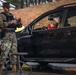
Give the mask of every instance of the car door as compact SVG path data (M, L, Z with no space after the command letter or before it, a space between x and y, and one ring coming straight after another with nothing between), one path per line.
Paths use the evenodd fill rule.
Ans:
M76 39L75 41L76 35L76 26L75 28L76 21L76 17L75 19L76 13L75 15L76 11L76 8L72 7L74 8L66 8L62 11L57 11L53 13L52 14L56 14L59 15L60 19L60 23L58 27L59 28L55 28L50 30L45 29L45 26L49 23L48 21L48 17L50 14L39 21L39 22L34 25L32 33L33 37L32 35L32 43L34 54L35 57L46 58L50 57L53 58L53 57L56 58L71 58L76 56L76 50L75 52L76 46L75 47L76 41ZM71 19L73 16L73 20ZM68 19L69 21L69 22L67 21ZM66 23L68 22L69 24Z
M76 7L70 7L67 9L67 12L66 16L64 20L64 24L62 25L64 25L62 31L63 29L64 34L63 32L64 36L62 36L58 42L60 44L58 44L61 50L60 51L60 56L65 57L71 58L69 57L74 58L76 57Z
M59 57L60 52L59 48L60 49L59 45L57 44L60 42L58 42L61 36L63 36L63 33L61 34L62 29L59 27L63 27L62 26L61 22L62 23L61 21L63 20L63 16L65 13L65 11L64 10L61 10L57 11L55 13L55 10L53 14L53 12L48 14L48 15L45 16L40 19L39 22L37 22L34 26L33 24L32 31L32 44L34 55L35 57L42 58L55 57ZM48 30L47 28L46 28L49 23L50 25L50 21L48 19L50 15L57 15L60 19L60 21L58 27L53 29Z

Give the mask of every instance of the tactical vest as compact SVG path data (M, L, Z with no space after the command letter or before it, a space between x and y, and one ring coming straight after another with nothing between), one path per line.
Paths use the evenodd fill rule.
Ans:
M0 12L6 16L6 22L8 22L12 20L14 20L14 18L12 14L11 13L7 14L3 12Z
M12 29L10 28L14 29L15 32L16 25L15 24L11 24L6 27L5 23L4 25L3 23L3 29L1 29L1 33L0 38L3 38L4 37L6 32L8 31L7 28L9 28ZM10 13L6 14L8 13L1 12L4 16L5 14L6 20L4 20L4 22L8 22L12 20L14 20L14 18L12 14ZM9 30L9 32L10 32L10 31Z
M2 12L0 12L6 16L6 20L3 22L8 22L15 19L11 13L7 13L9 14ZM16 25L15 24L11 24L6 27L8 28L15 28L16 30ZM4 26L5 28L5 25Z

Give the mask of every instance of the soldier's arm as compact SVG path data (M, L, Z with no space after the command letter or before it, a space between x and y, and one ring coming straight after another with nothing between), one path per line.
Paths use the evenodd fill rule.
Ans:
M5 15L4 15L0 13L0 28L4 28L4 26L8 26L8 22L6 22L6 18Z
M3 28L3 18L1 13L0 16L0 28Z

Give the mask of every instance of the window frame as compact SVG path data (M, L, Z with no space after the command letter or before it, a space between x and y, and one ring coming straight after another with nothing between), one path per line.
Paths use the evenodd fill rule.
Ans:
M67 25L66 26L67 23L66 22L68 18L69 14L70 11L75 10L76 12L75 8L76 10L76 7L71 7L67 9L67 12L65 20L64 27L66 27ZM74 26L67 26L69 27L73 27ZM72 16L71 15L71 17L72 17ZM69 18L70 18L70 17L69 16Z
M60 27L62 27L61 24L62 26L62 22L64 11L65 10L57 10L59 11L55 11L51 13L50 11L50 14L47 15L42 18L32 26L32 30L34 30L34 28L38 22L39 22L45 18L52 14L59 13L63 14L58 16L62 17L61 18L61 20L59 24L60 24ZM59 27L58 26L58 28L59 28Z

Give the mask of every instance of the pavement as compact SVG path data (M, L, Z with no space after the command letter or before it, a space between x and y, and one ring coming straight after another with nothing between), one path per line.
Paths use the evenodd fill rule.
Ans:
M7 71L1 72L0 71L0 75L76 75L76 73L72 72L67 72L60 70L54 70L50 69L49 71L45 70L38 70L26 71L16 71L18 72L12 71L8 71L6 72Z
M60 67L63 67L62 63L59 67L59 64L56 64L52 63L54 64L50 63L54 66L54 70L50 67L42 68L38 68L38 69L35 67L32 68L31 72L30 70L26 71L25 69L25 71L21 70L20 72L19 69L16 73L16 71L9 71L5 72L7 71L0 72L0 75L76 75L76 70L75 72L69 71L67 72L63 70L64 69ZM31 63L31 64L31 65L35 66L33 65L39 65L36 63ZM72 65L74 68L75 69L74 65L76 64ZM67 63L66 65L68 66ZM29 65L30 63L28 63ZM50 64L49 63L49 65L50 65ZM65 66L64 67L65 69ZM69 70L69 67L68 68Z
M67 74L63 74L51 73L39 72L34 72L30 73L28 72L24 72L20 74L21 73L13 73L15 72L11 73L13 72L8 72L7 74L5 73L1 73L0 75L65 75ZM68 73L67 75L69 75Z

